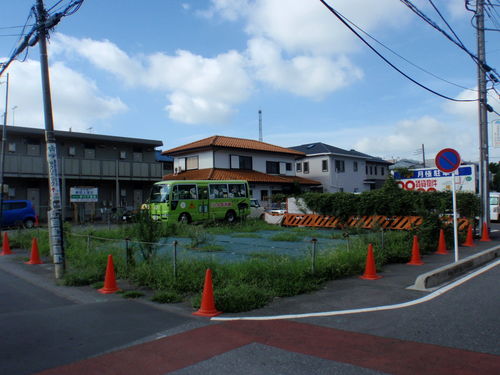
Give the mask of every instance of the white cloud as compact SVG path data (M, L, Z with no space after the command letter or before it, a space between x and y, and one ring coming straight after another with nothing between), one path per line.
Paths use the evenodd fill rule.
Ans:
M95 41L88 39L79 39L56 34L55 39L55 53L75 54L84 58L96 67L112 74L127 84L136 87L144 87L165 92L170 102L165 108L170 118L180 122L192 124L225 122L234 111L233 107L247 98L252 90L252 82L245 69L247 63L243 56L234 50L209 58L194 54L188 51L178 50L174 56L158 53L147 56L129 56L116 45L108 41Z
M387 157L393 156L400 157L412 157L412 152L421 147L421 143L425 145L427 158L431 158L441 149L448 147L454 148L458 150L464 160L477 160L477 131L474 125L466 121L462 122L457 118L450 118L445 122L430 116L424 116L420 118L409 120L404 120L392 126L381 127L377 129L363 128L358 131L366 133L355 143L354 148L365 153ZM392 155L387 155L389 149Z
M105 97L95 84L79 73L69 68L64 64L60 62L50 65L50 80L54 125L55 129L67 130L71 127L74 131L83 130L92 125L94 121L107 118L127 110L127 106L118 98ZM17 106L15 113L15 125L44 128L41 82L39 61L28 60L22 63L14 63L9 67L10 79L9 101L12 107ZM9 123L13 123L11 115Z
M462 102L446 101L443 107L446 112L468 121L472 121L477 120L478 114L478 101ZM463 100L478 100L478 91L464 90L454 99ZM477 86L476 88L473 90L477 90Z
M318 1L304 0L257 0L252 2L246 1L212 0L211 12L220 14L223 18L231 20L243 17L246 21L246 31L252 37L268 38L288 53L308 53L316 55L326 55L349 52L357 49L362 44L355 42L356 37L322 4ZM396 27L407 22L410 13L402 6L392 0L340 0L330 3L337 10L367 31L371 31L377 27Z
M413 153L424 144L426 152L426 158L433 158L438 151L447 147L455 148L461 155L464 160L478 160L477 131L477 124L463 121L453 117L445 121L437 119L431 116L423 116L419 118L403 120L394 124L380 125L370 123L365 126L346 128L339 128L329 131L312 131L300 133L278 134L269 134L265 141L290 147L311 142L322 142L348 150L352 149L375 156L387 159L396 158L407 158L418 159L422 156L417 156Z
M278 47L268 40L262 39L254 39L249 42L248 51L252 64L255 69L257 78L269 84L275 88L289 91L297 95L318 99L354 81L362 78L361 70L353 66L347 58L343 56L334 59L321 56L297 56L289 60L283 59L282 54Z

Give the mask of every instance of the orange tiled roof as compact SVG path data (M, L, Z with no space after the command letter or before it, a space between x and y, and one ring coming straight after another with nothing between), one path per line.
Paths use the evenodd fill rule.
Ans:
M303 152L290 149L262 142L254 140L222 136L215 135L215 136L210 137L200 140L168 150L162 152L162 155L174 155L192 151L194 150L212 148L225 148L240 149L256 151L261 151L281 153L290 154L300 156L306 156Z
M321 183L314 180L293 176L271 175L260 172L248 170L212 169L200 169L196 170L190 170L175 174L171 174L163 176L163 180L244 180L255 183L275 183L288 184L296 182L305 185L320 185Z

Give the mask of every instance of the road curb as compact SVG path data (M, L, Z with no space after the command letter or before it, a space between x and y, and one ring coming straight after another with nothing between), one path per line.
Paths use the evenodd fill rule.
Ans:
M443 266L418 276L414 284L410 289L419 290L427 290L431 288L436 287L444 283L452 280L459 276L464 274L471 270L491 261L496 258L500 257L500 245L481 252L458 261L458 262Z

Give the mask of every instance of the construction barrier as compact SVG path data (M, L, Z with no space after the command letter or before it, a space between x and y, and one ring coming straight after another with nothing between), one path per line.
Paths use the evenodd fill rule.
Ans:
M283 218L282 225L287 226L317 227L342 229L348 227L354 227L367 229L380 228L391 230L410 230L422 224L424 219L419 216L398 216L390 217L381 215L363 216L352 216L344 223L338 218L334 216L311 214L290 214L286 213ZM468 219L464 218L458 218L458 230L465 230L470 224ZM453 220L448 217L443 217L444 224L451 224Z

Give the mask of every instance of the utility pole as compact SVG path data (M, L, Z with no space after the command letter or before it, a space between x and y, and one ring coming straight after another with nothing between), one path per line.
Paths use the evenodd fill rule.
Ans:
M423 168L426 168L425 150L424 144L422 144L422 152L423 164Z
M3 201L4 179L4 163L6 142L7 130L6 131L8 109L9 87L9 75L7 72L6 77L6 84L5 105L4 118L2 132L2 138L0 160L0 169L1 167L0 176L0 224L3 216ZM0 233L1 231L1 224L0 226Z
M40 58L44 112L45 127L46 149L49 182L50 208L48 212L48 219L50 246L51 253L55 269L55 276L58 280L63 277L65 270L65 258L62 226L61 203L61 197L58 168L56 143L54 131L50 86L46 40L47 34L47 14L42 0L37 0L36 13L40 51Z
M488 229L490 224L489 209L489 159L488 140L487 117L487 103L485 49L484 16L484 0L477 0L476 11L475 15L476 19L478 59L477 67L478 75L478 81L479 131L479 149L480 155L479 178L479 189L481 205L480 228L482 232L485 222Z

